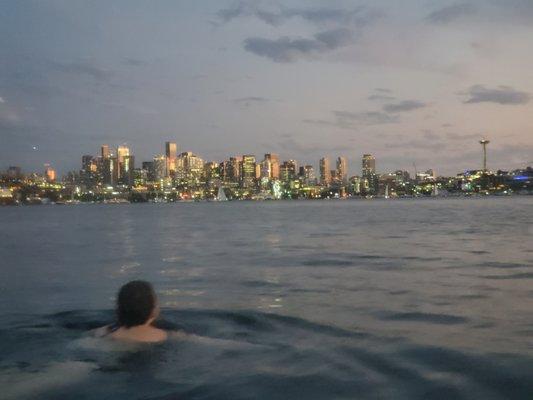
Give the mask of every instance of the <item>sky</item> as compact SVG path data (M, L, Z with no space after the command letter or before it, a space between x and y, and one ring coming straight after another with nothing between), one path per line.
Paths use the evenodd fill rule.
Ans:
M347 157L350 175L360 174L361 154L370 153L376 157L378 172L434 169L437 174L448 175L481 167L481 138L488 138L488 168L513 169L533 164L533 0L424 0L226 1L48 0L44 1L2 0L0 4L0 170L15 164L27 171L42 171L46 162L62 173L80 168L82 154L98 154L100 145L128 145L139 163L163 152L165 141L177 141L180 151L192 151L207 161L220 161L234 155L276 153L282 158L316 166L320 157Z

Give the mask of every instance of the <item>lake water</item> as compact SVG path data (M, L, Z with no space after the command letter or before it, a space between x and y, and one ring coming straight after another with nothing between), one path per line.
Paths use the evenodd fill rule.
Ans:
M0 386L5 399L252 399L533 399L533 196L505 198L248 202L10 207L0 208ZM122 283L139 278L153 282L163 308L161 325L186 331L190 336L158 345L128 346L89 337L87 330L113 321L113 297Z

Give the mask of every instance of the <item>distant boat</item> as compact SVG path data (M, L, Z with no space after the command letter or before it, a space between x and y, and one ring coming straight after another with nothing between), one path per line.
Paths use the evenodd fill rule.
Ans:
M226 201L228 200L225 193L224 188L221 186L219 186L218 193L216 199L218 201Z

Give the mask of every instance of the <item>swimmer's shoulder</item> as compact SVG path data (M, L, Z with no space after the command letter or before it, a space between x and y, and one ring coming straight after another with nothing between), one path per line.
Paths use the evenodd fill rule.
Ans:
M97 328L92 331L91 332L94 337L100 338L105 337L113 333L118 328L114 325L108 325Z

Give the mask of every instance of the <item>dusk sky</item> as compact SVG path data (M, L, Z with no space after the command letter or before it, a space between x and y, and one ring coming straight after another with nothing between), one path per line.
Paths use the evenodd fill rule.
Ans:
M451 174L481 167L481 137L490 138L488 167L492 169L523 167L533 162L533 0L474 0L462 2L437 0L236 2L232 1L36 1L4 0L0 2L0 169L19 164L25 171L41 171L48 162L62 173L80 168L82 154L98 154L100 144L128 144L139 163L163 152L164 141L177 141L180 151L192 151L208 161L225 159L232 155L279 153L282 160L291 159L317 167L320 156L347 156L350 175L359 174L362 153L371 153L376 156L378 173L399 169L435 169L438 174Z

